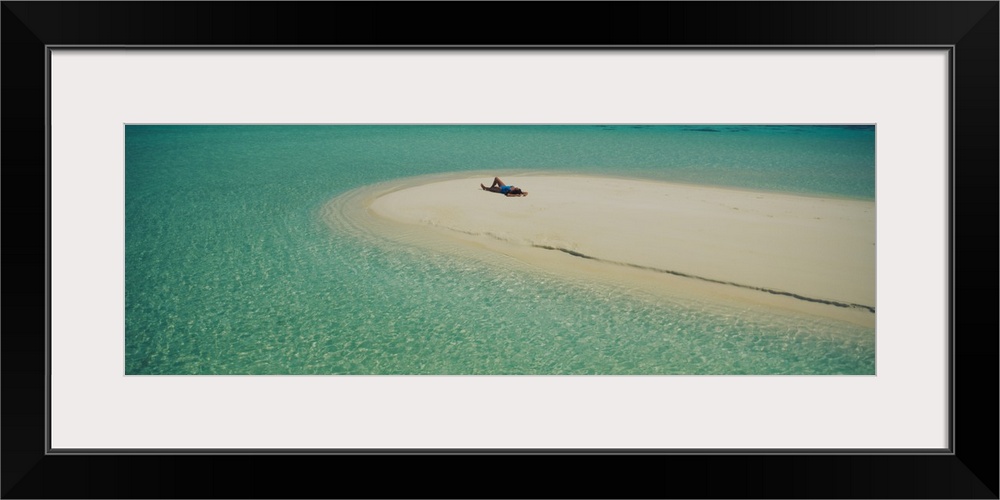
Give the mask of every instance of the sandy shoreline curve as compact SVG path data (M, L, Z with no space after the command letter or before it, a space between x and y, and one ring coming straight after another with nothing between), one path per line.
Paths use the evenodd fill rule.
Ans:
M479 189L479 183L489 185L493 177L471 176L422 179L397 185L364 199L363 205L370 215L419 232L422 238L448 239L512 256L543 269L602 273L649 288L666 287L678 293L721 294L820 314L874 326L876 246L875 201L793 195L610 177L551 174L527 174L500 178L529 192L528 197L508 197Z

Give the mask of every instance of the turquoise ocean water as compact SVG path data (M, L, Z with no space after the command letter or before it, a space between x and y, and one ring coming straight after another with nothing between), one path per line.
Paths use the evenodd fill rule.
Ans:
M402 177L453 172L563 171L873 200L875 195L875 130L873 126L287 126L181 126L129 125L125 127L125 374L317 374L321 375L622 374L875 374L875 329L811 316L764 314L724 305L624 295L612 285L573 281L546 274L501 273L478 262L338 231L324 222L321 210L331 199L361 187ZM500 326L494 318L506 318L517 327Z

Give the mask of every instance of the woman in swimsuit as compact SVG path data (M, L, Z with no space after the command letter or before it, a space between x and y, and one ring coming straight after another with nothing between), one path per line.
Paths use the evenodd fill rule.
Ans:
M504 194L504 195L509 197L514 196L525 196L529 193L523 191L517 187L506 184L496 176L492 184L489 188L482 184L480 185L483 190Z

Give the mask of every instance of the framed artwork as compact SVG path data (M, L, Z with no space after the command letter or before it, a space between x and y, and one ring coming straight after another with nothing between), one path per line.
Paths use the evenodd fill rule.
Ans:
M979 274L955 275L996 238L960 227L993 227L997 148L997 2L579 4L573 10L609 25L611 41L527 13L520 3L486 15L490 4L4 2L4 164L18 194L44 187L45 238L38 238L35 193L8 205L9 227L32 226L5 248L17 259L34 252L45 258L45 280L30 280L6 305L42 326L8 330L4 338L4 496L296 497L314 481L287 482L290 471L334 467L345 476L376 465L401 479L382 486L341 480L329 496L461 495L455 487L422 484L424 458L479 481L563 459L598 484L549 481L529 496L844 497L997 498L995 427L996 403L967 394L996 376L995 335L976 335L987 321L955 299L980 293ZM444 27L433 12L466 12L483 24ZM479 494L517 497L527 493L516 481L484 488ZM542 39L525 45L499 28L513 22ZM250 458L261 479L244 482Z

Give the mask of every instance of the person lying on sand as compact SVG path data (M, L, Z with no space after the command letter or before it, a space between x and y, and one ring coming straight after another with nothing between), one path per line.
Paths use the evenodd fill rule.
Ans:
M490 187L480 184L481 188L488 191L500 193L508 197L515 196L527 196L528 193L515 186L507 185L497 177L495 177L493 183Z

